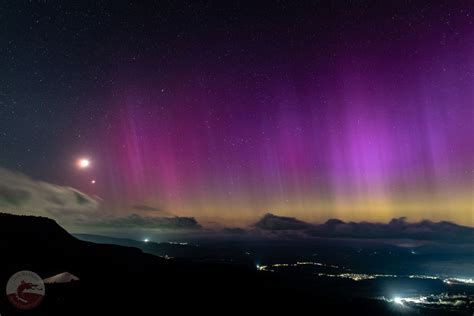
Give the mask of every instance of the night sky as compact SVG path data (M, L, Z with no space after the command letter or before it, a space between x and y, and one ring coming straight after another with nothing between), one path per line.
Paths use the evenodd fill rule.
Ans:
M194 216L200 220L234 224L250 222L268 212L317 222L335 217L345 220L387 221L393 217L406 216L410 219L448 220L474 227L474 1L314 1L306 3L294 1L202 1L111 2L11 1L0 4L0 166L44 181L72 187L100 199L103 210L122 215L135 213L138 205L181 216ZM90 159L89 168L78 168L77 159Z

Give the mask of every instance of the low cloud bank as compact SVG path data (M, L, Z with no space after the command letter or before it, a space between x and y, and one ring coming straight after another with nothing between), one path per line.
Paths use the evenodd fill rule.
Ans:
M265 230L278 230L276 231L285 230L302 230L311 228L312 226L311 224L304 222L292 217L288 217L278 216L268 213L267 213L253 226Z
M278 235L283 232L286 234L290 231L297 232L299 236L314 237L342 238L377 239L406 239L447 242L452 243L460 242L467 243L474 243L474 228L458 225L447 221L435 222L424 220L413 223L408 222L404 217L392 219L389 223L351 222L344 222L338 219L331 219L323 224L312 224L290 217L284 217L271 214L265 214L261 220L254 224L255 228Z
M86 222L83 224L87 225L103 227L122 228L126 227L131 228L140 228L163 229L200 229L201 227L194 217L181 217L177 216L169 217L155 217L143 216L136 214L132 214L124 217L118 217L106 219L102 219Z

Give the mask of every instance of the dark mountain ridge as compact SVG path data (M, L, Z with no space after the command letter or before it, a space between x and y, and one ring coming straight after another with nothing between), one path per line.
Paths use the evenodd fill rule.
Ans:
M42 305L27 315L78 315L116 312L121 313L129 309L135 314L156 309L163 311L188 311L196 309L217 309L215 302L231 304L239 300L245 301L249 304L257 304L258 292L274 294L277 298L283 293L275 290L279 287L275 280L259 277L254 269L247 266L212 263L206 264L168 260L143 252L138 248L107 244L98 244L79 240L71 235L54 221L48 218L29 216L19 216L0 213L0 250L2 254L0 274L0 287L4 288L11 275L22 270L30 270L45 278L55 274L67 271L78 277L80 281L73 284L46 286L47 293ZM0 296L0 315L24 315L6 300L6 296ZM202 306L205 302L206 308Z
M54 221L46 218L27 216L19 216L0 213L0 250L2 254L0 274L0 287L4 288L11 275L22 270L31 270L44 278L66 271L78 277L80 281L64 284L46 284L46 296L40 306L30 311L23 312L14 308L7 300L6 295L0 295L0 315L70 315L127 314L136 315L160 313L180 313L185 312L213 314L232 313L248 314L249 310L253 312L275 313L287 310L293 314L315 308L320 311L329 311L333 314L370 315L393 314L384 302L361 297L347 297L329 294L339 291L337 286L328 291L328 285L316 285L313 277L295 280L291 275L277 277L270 273L260 272L250 265L201 261L203 262L167 260L144 252L138 248L106 244L98 244L80 240L72 236Z

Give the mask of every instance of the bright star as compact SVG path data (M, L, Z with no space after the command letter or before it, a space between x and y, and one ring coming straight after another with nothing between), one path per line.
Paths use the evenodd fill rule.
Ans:
M80 158L82 159L79 159L77 163L79 168L84 169L89 167L90 165L90 160L85 158Z

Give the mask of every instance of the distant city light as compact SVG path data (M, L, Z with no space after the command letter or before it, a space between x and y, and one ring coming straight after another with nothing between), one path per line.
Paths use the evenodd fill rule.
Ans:
M474 278L450 278L443 280L444 283L449 284L470 284L468 285L474 284Z
M432 294L428 296L399 297L396 297L392 299L386 299L389 303L400 305L401 307L412 306L418 306L423 307L434 306L453 307L457 309L461 306L466 306L469 302L474 296L471 296L463 294L454 294L442 293L440 294Z
M149 242L149 240L150 239L146 238L143 240L145 243Z

